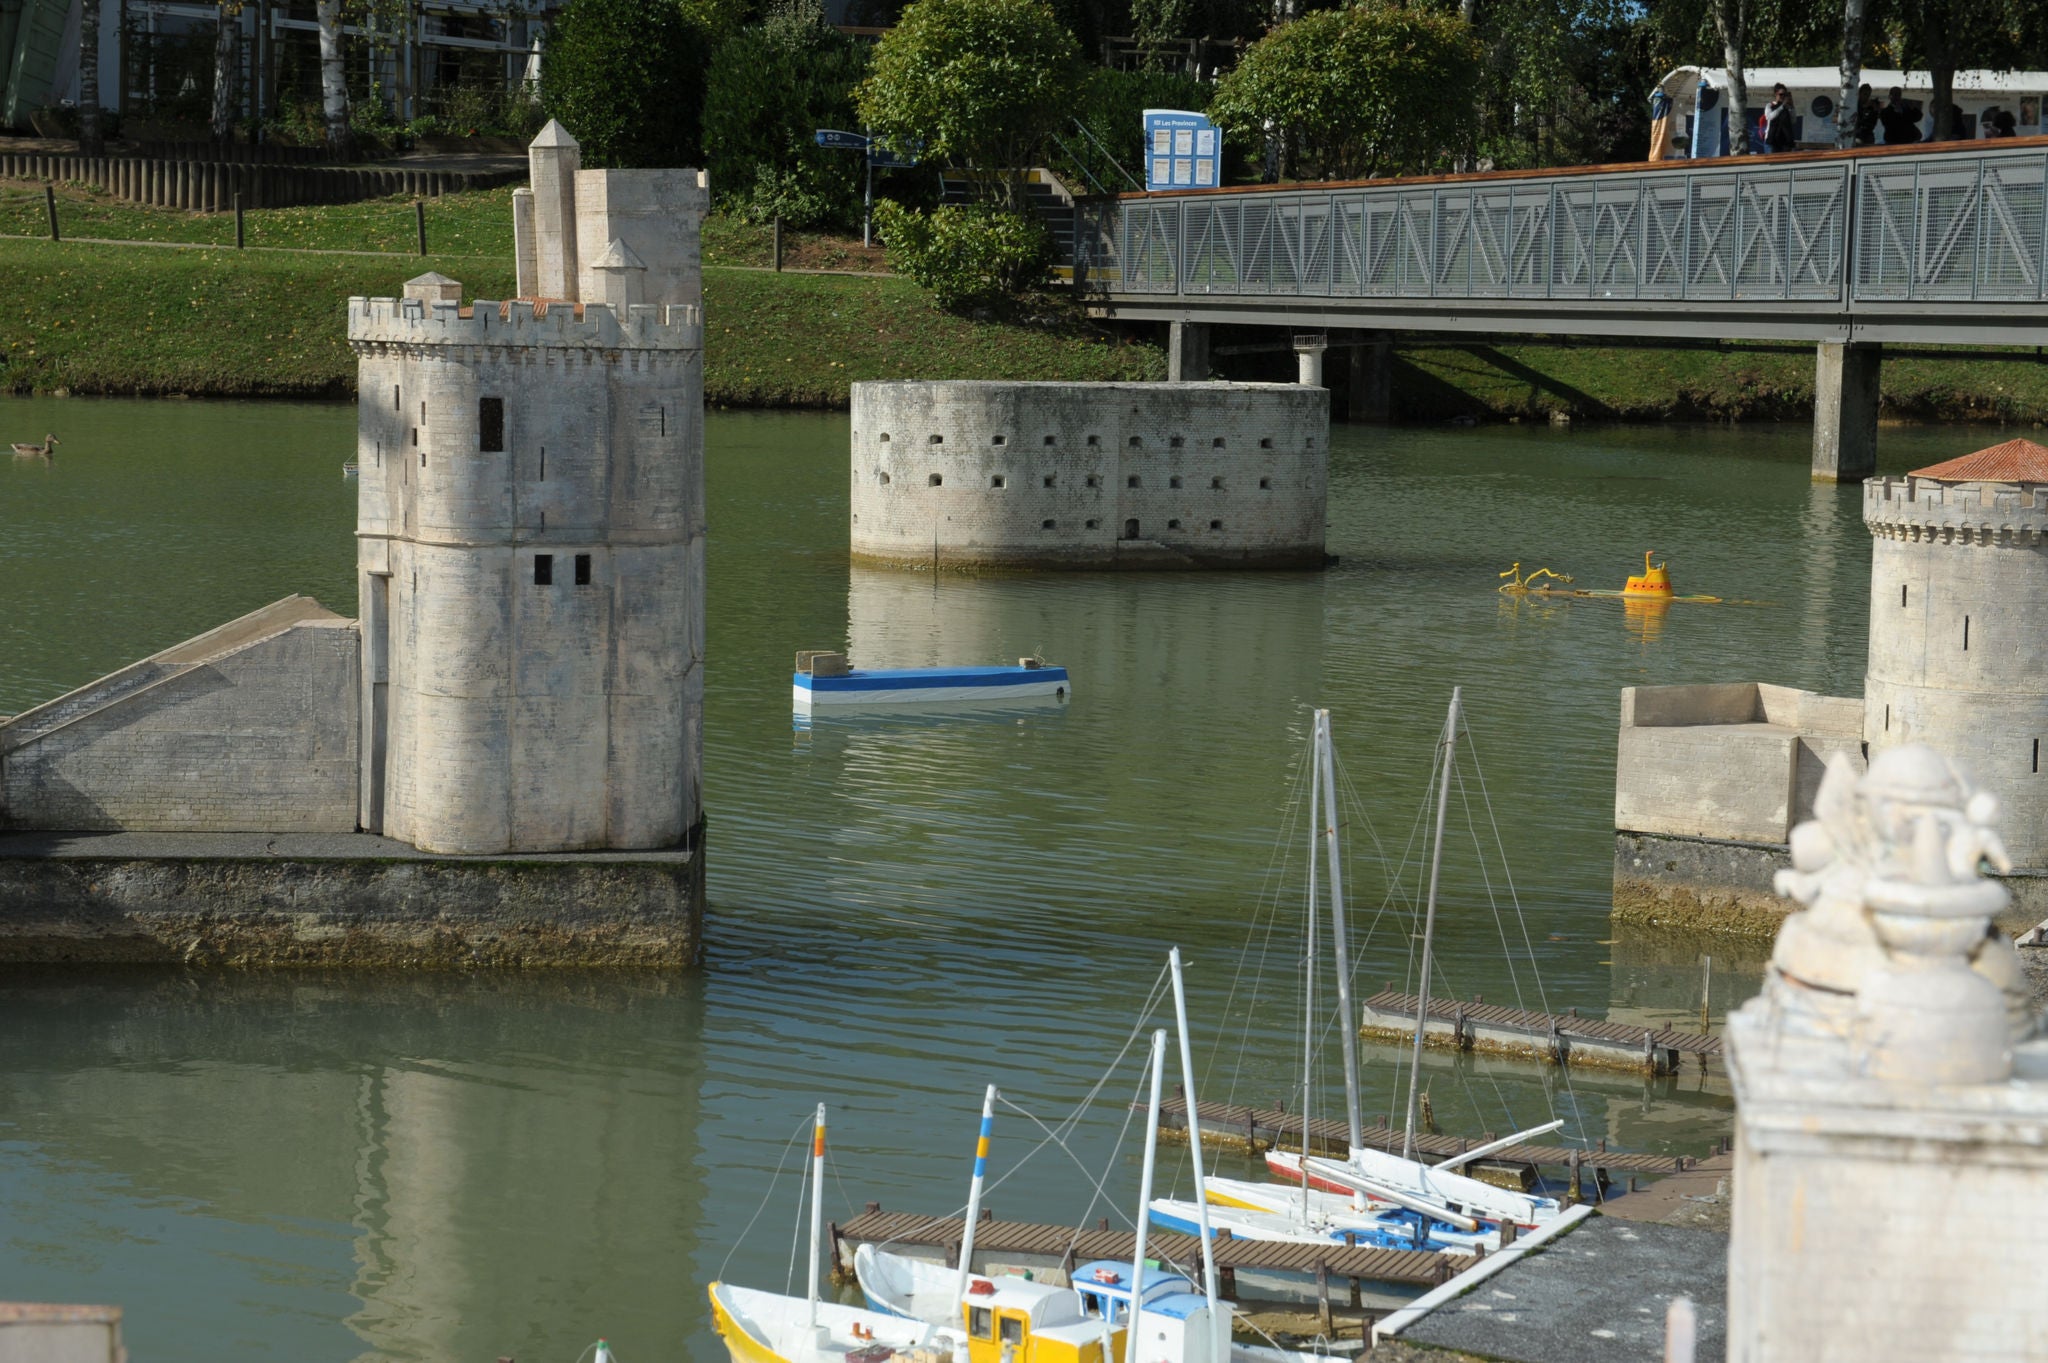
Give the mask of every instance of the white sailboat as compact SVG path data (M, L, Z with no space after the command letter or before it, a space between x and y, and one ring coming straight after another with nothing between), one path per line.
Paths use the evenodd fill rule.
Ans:
M1188 1363L1329 1363L1337 1356L1234 1343L1230 1335L1236 1307L1220 1300L1212 1230L1199 1210L1195 1220L1203 1245L1204 1282L1200 1294L1184 1275L1155 1272L1147 1261L1147 1220L1140 1216L1131 1262L1099 1261L1076 1266L1071 1285L1062 1287L1007 1275L988 1277L968 1272L971 1240L964 1236L957 1270L863 1245L855 1254L863 1294L872 1306L918 1315L927 1324L957 1319L965 1322L967 1363ZM1141 1176L1140 1210L1152 1204L1166 1033L1154 1032L1149 1063L1148 1121ZM1185 1092L1195 1094L1180 957L1177 948L1170 955ZM985 1170L995 1089L992 1085L986 1101L968 1213L971 1231ZM1199 1132L1191 1136L1192 1163L1199 1179L1202 1168Z
M884 1363L900 1355L930 1363L951 1359L965 1343L961 1330L821 1300L819 1286L822 1228L822 1186L827 1110L819 1104L814 1129L810 1197L810 1247L807 1296L800 1298L715 1281L707 1286L714 1326L726 1344L733 1363Z
M1165 1227L1185 1230L1197 1208L1207 1205L1215 1224L1247 1239L1312 1243L1331 1241L1385 1248L1413 1248L1460 1255L1499 1247L1503 1221L1530 1228L1561 1213L1558 1200L1500 1188L1455 1172L1456 1168L1498 1148L1558 1129L1558 1121L1489 1144L1445 1165L1432 1166L1413 1158L1421 1037L1418 1029L1410 1083L1404 1153L1398 1156L1364 1146L1357 1081L1357 1052L1338 829L1334 754L1328 710L1315 711L1309 821L1311 827L1302 1100L1303 1148L1298 1152L1268 1152L1268 1168L1292 1185L1212 1178L1199 1180L1203 1201L1154 1201L1150 1213ZM1327 856L1332 952L1337 962L1338 1030L1342 1041L1347 1123L1347 1157L1341 1161L1313 1156L1308 1148L1313 1082L1313 1037L1321 1020L1314 990L1318 969L1315 902L1318 852ZM1462 694L1454 687L1447 717L1422 949L1423 1007L1425 1011L1451 768Z

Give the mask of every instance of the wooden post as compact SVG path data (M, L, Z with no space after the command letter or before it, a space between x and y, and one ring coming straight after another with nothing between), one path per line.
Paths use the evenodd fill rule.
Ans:
M865 1204L865 1212L868 1214L879 1214L882 1209L882 1204L878 1201L870 1201Z
M425 206L423 200L415 200L415 210L418 254L423 257L427 254L427 240Z
M783 223L781 215L777 214L773 221L773 270L780 273L783 268L784 251L783 244Z
M1315 1267L1317 1294L1319 1328L1326 1337L1334 1336L1334 1328L1329 1290L1329 1271L1326 1261L1319 1259Z
M831 1257L830 1262L832 1276L836 1279L843 1278L845 1270L842 1254L842 1236L836 1220L827 1222Z
M1570 1152L1569 1161L1569 1188L1566 1206L1577 1205L1582 1199L1582 1158L1579 1150L1575 1149Z
M235 223L235 249L240 250L245 249L245 231L243 197L241 193L236 192L233 199L233 207Z
M61 241L54 191L54 185L46 184L45 189L46 206L50 239L54 242Z
M1700 1007L1700 1018L1702 1035L1710 1034L1709 1014L1710 1006L1712 962L1711 955L1702 955L1702 995Z
M1519 1233L1519 1225L1510 1218L1504 1217L1500 1223L1500 1246L1504 1249L1515 1243Z

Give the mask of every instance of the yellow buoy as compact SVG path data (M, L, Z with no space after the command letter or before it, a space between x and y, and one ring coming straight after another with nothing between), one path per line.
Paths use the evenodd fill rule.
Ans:
M1654 551L1645 551L1644 573L1628 577L1622 593L1624 597L1672 599L1673 588L1666 563L1651 564Z

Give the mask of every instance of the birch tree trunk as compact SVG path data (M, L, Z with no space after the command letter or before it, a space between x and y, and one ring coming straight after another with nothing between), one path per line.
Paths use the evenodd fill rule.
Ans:
M225 142L231 137L236 109L235 97L240 8L224 0L218 7L218 21L214 53L214 81L210 131L216 141Z
M1713 0L1713 15L1717 31L1723 45L1728 81L1727 119L1729 124L1728 153L1737 156L1749 154L1748 100L1744 67L1744 37L1746 0Z
M104 152L104 140L101 125L101 100L99 84L100 0L81 0L80 45L78 57L80 131L80 154L97 157Z
M1841 57L1841 99L1836 114L1836 145L1840 148L1853 147L1860 108L1859 92L1862 64L1866 0L1844 0Z
M328 148L339 159L346 159L350 151L350 131L343 51L341 0L317 0L316 7L324 120Z
M1933 124L1930 140L1950 140L1959 135L1953 102L1953 87L1956 64L1953 48L1949 47L1938 56L1931 55L1929 70L1931 75Z

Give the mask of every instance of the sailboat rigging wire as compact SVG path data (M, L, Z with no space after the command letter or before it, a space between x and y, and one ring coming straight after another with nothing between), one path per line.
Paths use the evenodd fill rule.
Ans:
M813 1126L813 1119L808 1115L799 1125L787 1144L768 1187L750 1220L737 1238L732 1243L717 1275L720 1280L724 1279L731 1259L740 1244L744 1242L766 1208L773 1195L775 1187L787 1163L789 1153L800 1140L804 1140Z
M1303 744L1292 764L1288 799L1281 805L1282 821L1261 880L1258 901L1260 908L1238 958L1224 1008L1224 1019L1234 1016L1234 1007L1252 940L1262 920L1267 928L1260 948L1258 969L1253 973L1253 996L1246 1009L1255 1015L1273 930L1284 885L1287 861L1295 840L1297 820L1302 806L1304 782L1310 778L1309 749ZM1227 1101L1234 1101L1237 1076L1242 1074L1244 1051L1250 1040L1249 1028L1240 1032L1238 1059Z
M794 1266L798 1251L797 1247L802 1235L805 1207L805 1200L800 1196L796 1204L796 1223L793 1227L792 1232L789 1262L785 1280L784 1295L793 1295L794 1277ZM812 1161L805 1161L800 1178L800 1191L811 1186ZM814 1190L810 1195L817 1196Z

